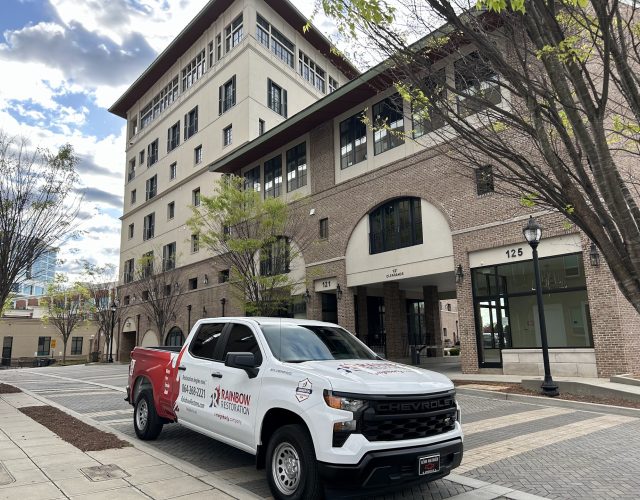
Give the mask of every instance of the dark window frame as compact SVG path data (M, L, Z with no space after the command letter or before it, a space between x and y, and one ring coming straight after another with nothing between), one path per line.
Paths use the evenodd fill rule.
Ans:
M340 147L340 163L341 169L346 169L363 161L367 160L367 128L363 120L365 116L364 111L360 111L339 123Z
M266 199L270 197L279 197L282 193L282 155L280 154L264 162L264 198Z
M495 191L493 169L493 165L484 165L486 166L479 167L475 169L475 175L476 191L478 196L486 195Z
M409 197L391 199L377 207L369 213L369 253L372 255L400 249L422 244L423 240L421 205L421 198ZM408 207L402 205L408 203Z
M307 185L307 162L306 143L304 140L303 142L286 151L286 156L287 192L291 192Z

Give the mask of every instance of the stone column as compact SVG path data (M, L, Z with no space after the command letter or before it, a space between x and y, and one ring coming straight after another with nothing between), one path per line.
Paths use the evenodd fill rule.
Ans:
M442 338L440 320L440 308L438 294L438 290L436 286L423 286L423 293L425 312L425 320L426 340L428 347L428 356L443 357L443 352ZM435 352L430 348L435 346Z
M341 298L337 299L338 324L355 335L355 319L354 296L355 289L344 287Z
M385 282L383 286L385 311L384 322L386 337L386 354L389 359L396 359L408 357L406 350L407 341L406 320L398 282Z
M306 305L306 313L307 319L320 320L322 319L322 301L321 294L314 291L315 290L310 290L310 297Z
M367 299L367 287L361 286L357 288L358 317L358 324L359 328L358 335L359 339L365 343L368 335L368 322Z

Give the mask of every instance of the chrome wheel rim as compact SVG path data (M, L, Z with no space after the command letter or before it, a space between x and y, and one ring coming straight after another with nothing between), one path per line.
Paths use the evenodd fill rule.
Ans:
M139 430L144 430L146 427L148 419L148 405L146 400L142 399L139 403L136 412L136 423Z
M295 448L289 443L285 442L278 445L273 455L272 462L272 474L278 489L285 495L290 495L294 493L298 487L302 475L299 456Z

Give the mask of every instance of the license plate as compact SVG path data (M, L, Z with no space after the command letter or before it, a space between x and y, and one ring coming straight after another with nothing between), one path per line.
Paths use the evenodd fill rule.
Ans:
M422 457L419 457L419 475L425 475L434 473L439 472L440 468L440 454L436 454Z

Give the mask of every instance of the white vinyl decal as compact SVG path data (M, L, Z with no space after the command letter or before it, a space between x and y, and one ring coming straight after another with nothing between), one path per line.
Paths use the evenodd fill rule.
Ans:
M296 399L300 402L307 400L312 393L312 383L307 377L303 380L299 381L298 385L296 389L295 394Z

